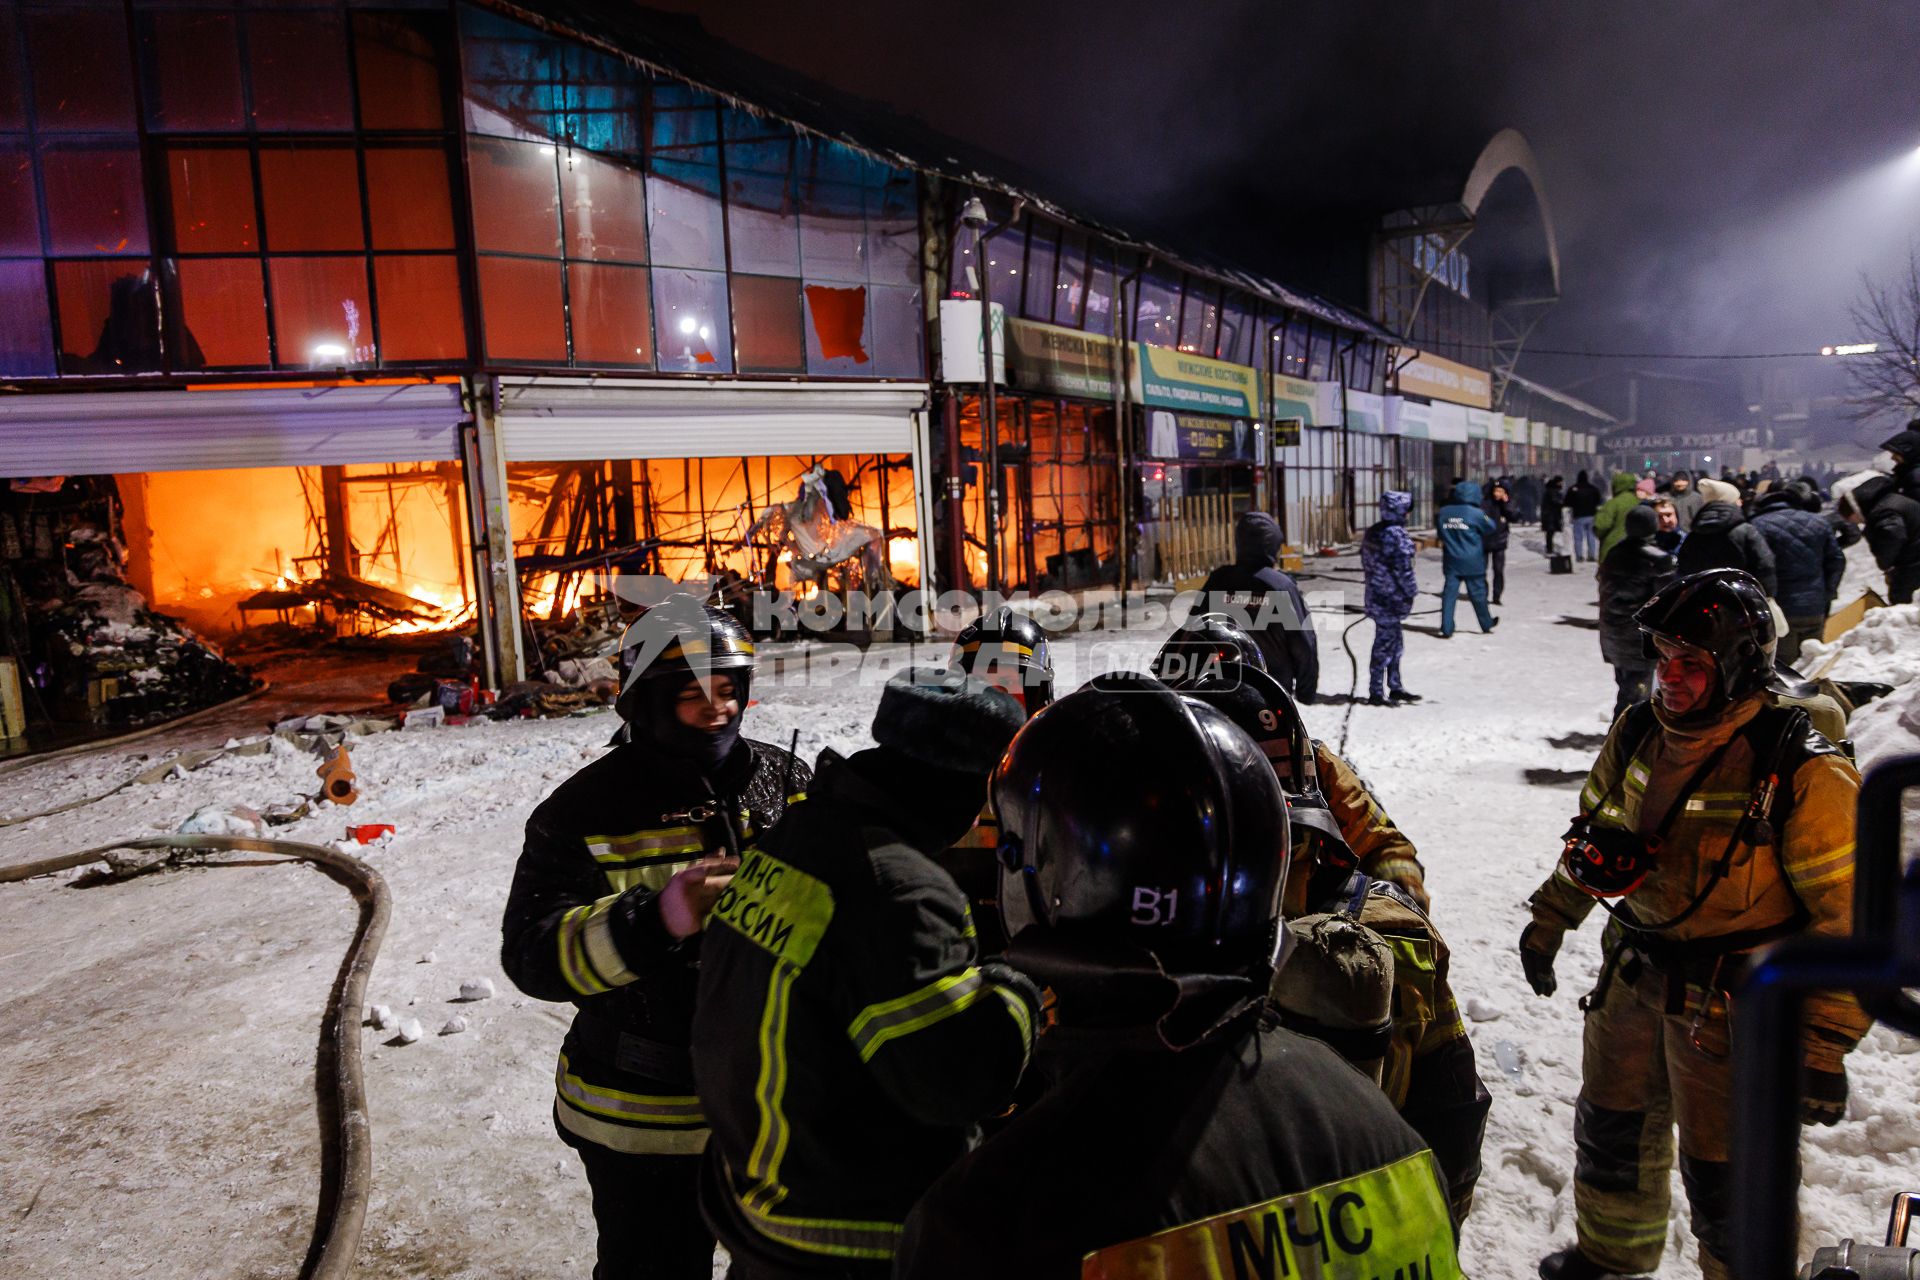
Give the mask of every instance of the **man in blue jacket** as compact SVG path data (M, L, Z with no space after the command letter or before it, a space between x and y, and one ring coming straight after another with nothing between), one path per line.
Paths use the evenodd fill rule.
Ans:
M1456 483L1448 504L1438 511L1437 526L1443 549L1443 580L1440 633L1443 639L1452 637L1458 588L1464 585L1484 634L1498 624L1488 609L1486 541L1499 533L1497 526L1481 508L1481 485L1470 481Z
M1789 629L1780 639L1778 659L1791 666L1796 663L1806 640L1819 638L1845 571L1845 558L1831 524L1817 514L1805 510L1793 486L1762 494L1755 502L1749 524L1763 536L1774 554L1777 599L1787 619Z

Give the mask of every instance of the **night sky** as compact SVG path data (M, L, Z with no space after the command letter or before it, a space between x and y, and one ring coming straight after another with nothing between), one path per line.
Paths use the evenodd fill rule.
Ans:
M696 14L715 36L848 92L889 105L1047 178L1048 194L1079 213L1295 280L1315 273L1298 258L1316 220L1353 221L1459 182L1481 143L1502 125L1520 128L1535 148L1560 241L1563 301L1535 336L1534 346L1629 351L1711 352L1801 350L1849 338L1845 312L1863 268L1883 270L1903 255L1920 217L1920 4L1873 0L1819 5L1783 0L1312 4L1243 0L1195 3L923 3L655 0L655 8ZM1584 362L1529 360L1521 369L1566 384L1596 372Z

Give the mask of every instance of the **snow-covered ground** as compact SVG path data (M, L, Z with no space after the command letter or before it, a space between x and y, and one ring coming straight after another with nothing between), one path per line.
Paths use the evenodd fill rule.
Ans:
M346 891L303 866L261 865L175 872L84 888L75 873L0 887L0 1208L0 1275L295 1275L312 1233L319 1144L311 1074L320 1013L354 917ZM545 1277L589 1272L593 1230L577 1161L551 1131L551 1067L570 1010L522 998L498 970L498 922L526 814L543 795L600 751L615 722L605 715L373 735L350 743L362 797L351 809L327 808L277 833L318 843L340 840L348 823L393 822L397 833L362 852L388 878L397 904L368 995L426 1030L412 1045L370 1027L364 1032L375 1163L360 1273L378 1277ZM1569 940L1556 999L1534 998L1513 955L1527 896L1550 868L1614 692L1592 631L1593 579L1547 575L1543 559L1515 541L1500 629L1482 637L1464 606L1454 639L1411 631L1403 673L1425 703L1393 709L1323 704L1308 711L1317 735L1339 741L1421 849L1485 1078L1495 1097L1479 1197L1462 1249L1471 1273L1486 1280L1531 1276L1537 1258L1571 1239L1572 1105L1578 1088L1580 1019L1575 1001L1598 970L1597 925ZM1855 1097L1846 1123L1808 1136L1803 1202L1810 1238L1878 1237L1890 1194L1920 1182L1920 1060L1911 1044L1877 1030L1850 1061ZM0 832L0 866L177 826L203 804L267 806L314 790L316 758L283 743ZM813 754L859 747L880 686L822 655L760 678L747 732ZM152 764L145 745L44 763L0 777L0 818L104 793ZM1911 644L1920 621L1888 617L1900 641L1843 659L1852 679L1901 666L1901 693L1861 714L1859 736L1876 753L1915 748L1920 715ZM1316 563L1303 585L1323 612L1323 692L1343 693L1353 673L1340 639L1359 594L1352 559ZM1142 664L1165 631L1070 636L1057 647L1064 689L1102 668ZM1678 1180L1666 1277L1697 1275ZM1370 623L1346 634L1364 682ZM460 1003L462 982L490 977L498 995ZM180 734L163 749L219 745ZM1437 586L1438 561L1429 553L1420 576ZM436 1034L457 1013L467 1030Z

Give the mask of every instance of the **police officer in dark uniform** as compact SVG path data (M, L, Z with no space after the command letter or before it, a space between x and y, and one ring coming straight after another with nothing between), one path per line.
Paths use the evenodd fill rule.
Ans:
M669 598L642 616L626 638L630 671L616 706L626 725L616 748L563 782L531 815L504 916L502 962L508 976L528 995L578 1007L558 1060L554 1114L561 1139L582 1157L599 1234L596 1280L641 1276L708 1280L715 1239L697 1211L697 1179L708 1130L692 1081L689 1045L701 925L743 846L773 824L810 782L810 772L784 750L740 736L755 664L753 641L731 617L683 595Z
M1324 1045L1273 1024L1265 1000L1281 948L1280 894L1288 866L1285 798L1257 746L1216 710L1184 699L1149 677L1106 676L1060 702L1023 728L995 776L993 792L1006 858L1001 904L1013 936L1008 959L1057 993L1058 1024L1047 1035L1057 1081L1041 1100L942 1177L914 1210L898 1260L898 1277L1180 1277L1214 1275L1459 1275L1445 1199L1429 1152L1377 1089Z

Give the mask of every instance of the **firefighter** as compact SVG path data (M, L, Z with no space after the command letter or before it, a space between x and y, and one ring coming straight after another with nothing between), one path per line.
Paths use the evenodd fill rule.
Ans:
M560 1137L584 1162L598 1232L597 1280L631 1276L710 1277L714 1242L696 1207L699 1158L709 1136L694 1086L688 1050L702 921L742 846L775 822L811 781L809 771L784 750L740 736L755 665L752 639L731 617L682 594L643 614L626 639L630 670L616 705L625 723L625 741L563 782L532 814L504 913L502 962L507 974L528 996L577 1006L559 1058L554 1116Z
M957 637L948 668L973 675L1015 699L1029 719L1053 701L1054 675L1046 632L1031 618L1003 605L965 627ZM971 902L981 956L1000 955L1006 945L997 910L998 864L994 856L999 833L989 806L983 808L978 824L937 860L954 877Z
M1341 836L1359 859L1359 869L1373 878L1397 884L1424 911L1431 909L1423 869L1413 843L1398 829L1356 770L1323 742L1308 738L1297 710L1297 700L1288 695L1282 728L1312 748L1289 756L1301 771L1311 770L1317 791L1338 823ZM1219 667L1231 666L1267 672L1261 649L1249 634L1222 614L1190 616L1162 647L1152 663L1152 673L1174 687L1184 689L1219 675ZM1283 789L1289 786L1288 774L1281 774Z
M1001 901L1013 938L1008 958L1056 994L1058 1026L1047 1037L1061 1077L1047 1095L945 1174L913 1211L896 1273L905 1280L993 1277L1134 1277L1459 1274L1445 1203L1430 1153L1375 1088L1323 1044L1278 1026L1266 1013L1266 996L1282 952L1279 898L1288 867L1286 803L1257 746L1221 714L1144 676L1107 675L1063 700L1020 732L995 776L993 794L1006 852Z
M701 1207L731 1256L735 1280L813 1276L886 1276L911 1204L966 1149L976 1122L1004 1109L1033 1049L1041 1011L1040 992L1023 976L998 964L979 965L967 899L933 859L967 831L980 813L988 775L1023 719L1013 700L974 677L909 669L888 682L871 728L878 746L843 759L825 752L808 800L748 853L713 909L703 949L693 1040L694 1071L714 1134L701 1182Z
M1525 977L1541 997L1557 989L1552 963L1566 931L1578 927L1598 900L1609 907L1601 975L1584 1008L1583 1083L1575 1114L1577 1244L1542 1261L1540 1274L1561 1280L1652 1272L1666 1239L1674 1124L1678 1122L1680 1166L1704 1277L1726 1276L1732 1067L1728 1058L1730 999L1756 946L1800 933L1845 936L1851 929L1857 770L1833 744L1812 729L1803 709L1770 705L1766 688L1776 636L1762 584L1743 571L1720 568L1663 587L1636 615L1657 669L1654 701L1631 706L1615 723L1584 786L1580 809L1555 872L1535 894L1520 946ZM1831 1125L1844 1115L1847 1093L1844 1058L1870 1024L1852 995L1820 993L1809 997L1803 1035L1803 1121Z
M1320 789L1319 745L1310 741L1296 705L1281 687L1263 673L1227 665L1182 693L1222 711L1259 744L1287 798L1292 859L1282 904L1289 919L1326 912L1348 917L1377 935L1392 953L1393 1010L1380 1081L1388 1098L1431 1148L1443 1174L1456 1230L1470 1212L1481 1168L1481 1150L1491 1099L1480 1078L1467 1030L1450 985L1450 950L1424 909L1399 885L1368 875L1346 838L1347 823L1340 821ZM1274 992L1282 1010L1299 1005L1298 992Z

